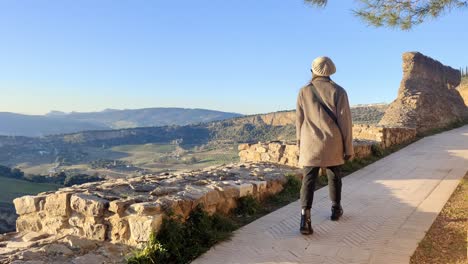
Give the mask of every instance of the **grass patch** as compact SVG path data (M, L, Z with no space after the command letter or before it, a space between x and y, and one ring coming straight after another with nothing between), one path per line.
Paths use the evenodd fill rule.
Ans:
M410 260L410 264L438 264L458 264L467 263L467 245L468 215L468 171L455 191L436 219L424 238L420 243Z
M0 202L11 203L15 198L26 195L34 195L41 192L49 191L58 189L61 186L54 184L38 183L30 182L22 180L8 178L4 177L0 177Z
M241 208L236 209L234 214L229 217L239 226L243 226L248 224L263 216L276 210L292 202L296 201L299 197L301 185L301 181L298 176L291 174L288 175L286 175L286 182L283 186L283 190L275 195L268 197L261 201L257 201L254 197L250 196L246 196L239 199L239 207Z

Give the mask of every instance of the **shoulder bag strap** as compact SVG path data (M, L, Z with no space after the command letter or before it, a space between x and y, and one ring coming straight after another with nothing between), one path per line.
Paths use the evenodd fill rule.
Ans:
M313 94L320 104L325 111L332 119L337 125L339 127L337 118L336 116L330 108L326 105L321 97L318 93L316 89L312 83L310 85L311 90Z

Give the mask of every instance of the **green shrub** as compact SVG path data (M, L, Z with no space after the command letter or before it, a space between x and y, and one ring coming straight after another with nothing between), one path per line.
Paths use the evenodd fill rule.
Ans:
M374 144L371 147L371 151L372 155L376 157L380 157L384 156L384 152L383 148L380 145Z
M238 199L238 204L235 210L235 214L238 216L252 216L256 214L259 210L260 209L260 205L256 198L250 195L246 196L245 196Z
M161 229L157 235L152 234L150 240L143 249L134 253L131 257L127 259L127 263L132 264L162 263L166 264L179 263L189 263L196 258L205 252L213 245L230 237L232 233L238 226L230 219L217 214L211 216L204 211L202 206L198 206L190 215L187 221L183 222L178 218L173 217L164 219Z
M285 176L287 180L286 182L283 186L283 190L279 193L270 197L267 201L267 203L275 205L281 205L289 203L299 199L301 186L301 180L297 177L295 175L289 174Z

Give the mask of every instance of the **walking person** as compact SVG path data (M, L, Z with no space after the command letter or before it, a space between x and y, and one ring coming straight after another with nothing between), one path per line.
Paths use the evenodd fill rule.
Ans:
M310 214L315 190L315 184L321 168L327 168L328 181L330 198L332 202L331 215L331 220L336 221L342 216L341 195L342 186L340 166L347 160L351 159L354 154L352 140L352 118L346 91L340 86L332 81L330 76L336 72L336 68L332 60L327 57L318 57L313 61L311 70L313 77L309 84L302 88L299 93L297 102L296 115L297 142L300 154L299 165L304 168L300 199L302 208L301 212L300 233L307 235L313 233Z

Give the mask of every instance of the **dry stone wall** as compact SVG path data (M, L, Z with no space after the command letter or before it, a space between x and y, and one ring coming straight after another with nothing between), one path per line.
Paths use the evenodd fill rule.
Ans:
M460 84L461 76L459 71L447 66L442 65L441 63L417 52L409 52L403 54L403 76L397 98L388 108L379 124L386 126L397 127L409 127L416 128L419 133L423 133L433 129L446 127L452 123L468 119L468 110L462 98L456 88Z
M356 157L363 158L372 155L372 146L375 145L379 146L384 149L393 146L410 142L416 138L416 129L410 128L390 128L378 126L364 125L353 125L353 135L355 139L353 143L355 155ZM239 154L241 162L268 162L296 167L298 166L299 150L295 144L285 142L277 141L275 142L271 142L252 144L243 144L239 145Z
M240 197L251 195L259 199L280 192L286 180L285 175L295 171L291 168L270 164L233 164L228 166L213 167L202 170L170 174L150 175L128 179L108 180L104 182L90 183L61 189L57 192L43 193L36 196L24 196L14 200L15 207L19 217L17 221L17 231L21 233L36 232L54 235L71 235L98 241L106 241L131 245L137 245L148 240L152 230L158 231L165 216L171 212L186 218L194 208L201 204L210 213L218 212L227 213L237 206L237 202Z
M409 142L415 139L417 131L413 128L395 127L388 127L372 125L362 125L358 124L353 126L353 137L358 140L368 140L377 142L382 148L387 148L392 146L401 144Z

